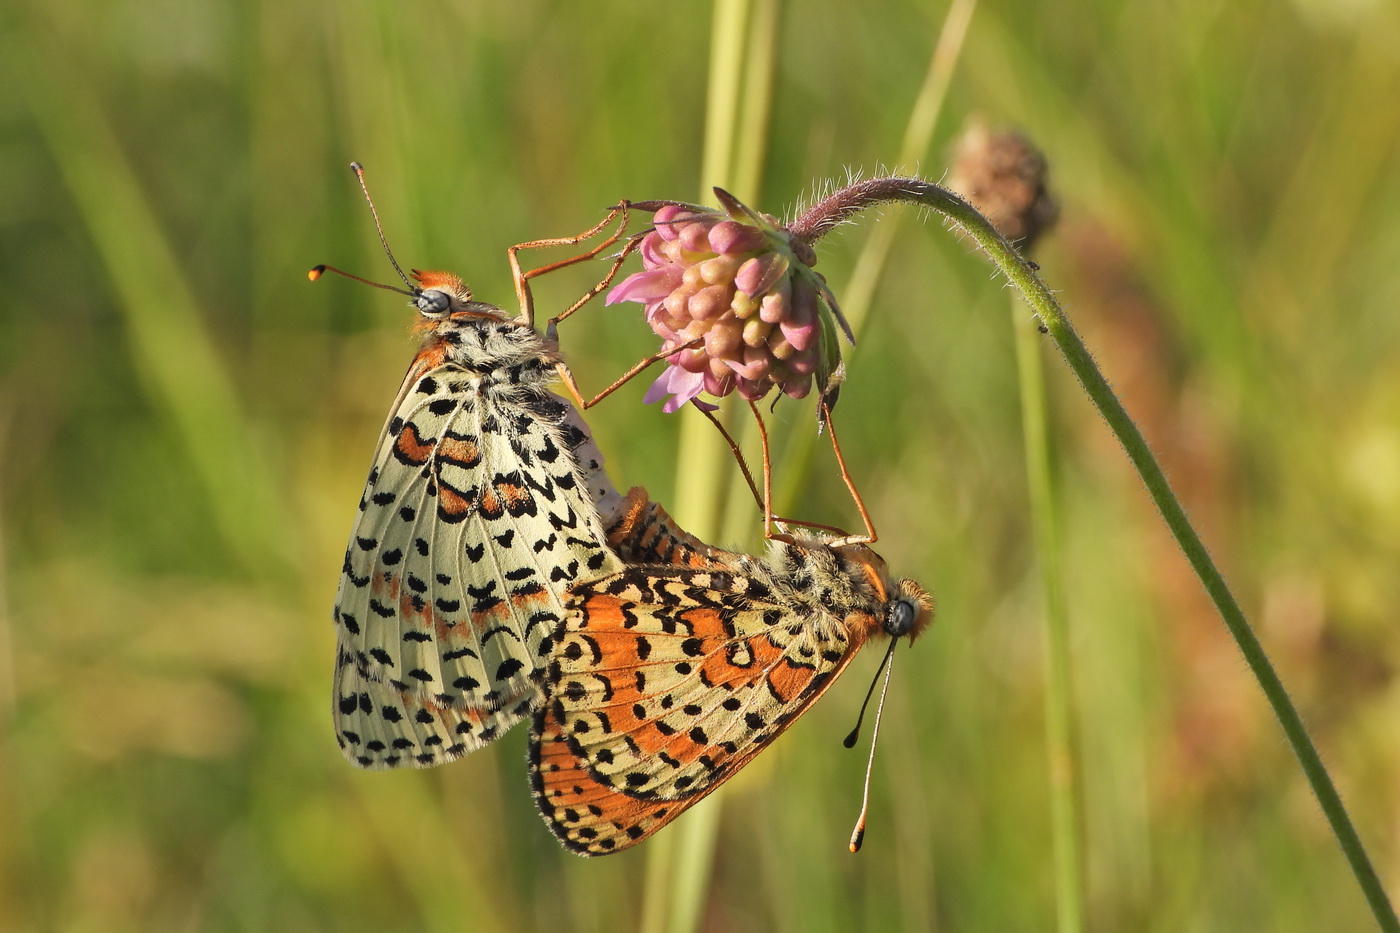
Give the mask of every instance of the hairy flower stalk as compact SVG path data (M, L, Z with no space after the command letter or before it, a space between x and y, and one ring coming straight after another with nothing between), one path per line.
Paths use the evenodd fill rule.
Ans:
M643 271L628 277L609 294L608 303L632 299L646 305L646 317L674 355L646 398L649 403L670 395L664 409L673 411L705 392L720 398L738 389L744 398L759 399L776 385L789 396L804 397L814 380L829 405L843 376L833 324L840 323L852 343L851 333L823 279L813 271L815 241L859 212L881 203L906 202L929 209L973 239L1027 302L1131 460L1183 552L1206 589L1275 713L1381 929L1400 933L1400 923L1340 797L1279 676L1170 487L1150 448L1103 376L1057 300L1029 262L968 200L918 177L879 177L849 184L819 201L785 228L770 217L757 214L720 189L715 190L728 215L687 204L660 201L633 207L656 210L656 228L642 239Z
M1057 300L1032 265L965 199L925 179L910 177L883 177L850 184L817 203L788 227L792 236L809 244L864 209L883 203L906 202L928 208L973 239L1026 301L1079 380L1092 403L1123 446L1177 542L1211 598L1271 706L1334 833L1381 930L1400 933L1400 923L1343 802L1277 672L1171 488L1148 445L1097 366Z
M689 401L713 409L699 394L720 398L735 392L751 402L762 398L775 388L791 398L804 398L815 380L821 398L832 404L843 372L834 325L839 324L852 342L851 332L822 276L812 270L816 255L805 241L794 236L773 217L755 212L722 189L714 189L724 213L686 204L665 203L655 211L654 227L639 244L644 269L624 279L607 295L607 304L632 300L644 304L647 321L662 339L668 366L646 394L648 404L666 398L663 410L673 412Z

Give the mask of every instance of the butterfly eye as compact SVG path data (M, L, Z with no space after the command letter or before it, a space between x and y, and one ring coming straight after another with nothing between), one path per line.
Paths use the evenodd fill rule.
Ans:
M919 606L909 599L905 598L899 598L890 603L884 623L884 630L893 638L898 638L907 634L911 631L919 614Z
M451 296L439 289L431 289L420 292L416 297L415 303L420 313L428 317L439 317L448 311L451 305Z

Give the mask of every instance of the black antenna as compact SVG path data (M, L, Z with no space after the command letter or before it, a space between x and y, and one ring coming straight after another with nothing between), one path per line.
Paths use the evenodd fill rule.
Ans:
M893 651L897 642L895 638L886 654L881 666L885 670L885 674L880 701L877 705L875 720L872 729L872 740L864 784L863 799L859 817L850 837L849 850L854 854L860 850L864 836L869 804L870 783L880 722L891 676ZM850 737L852 744L855 736L854 729Z
M376 209L364 178L364 167L359 162L352 162L350 167L356 176L368 202L382 246L389 260L404 283L411 289L415 287L396 261L388 244ZM411 293L416 296L419 292L415 291Z
M856 725L843 741L844 748L852 748L857 741L860 728L875 686L882 672L890 662L898 639L894 638L884 655L880 664L876 671L861 708Z

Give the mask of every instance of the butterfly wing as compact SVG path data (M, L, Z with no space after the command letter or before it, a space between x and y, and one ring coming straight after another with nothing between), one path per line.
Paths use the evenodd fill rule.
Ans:
M660 504L650 499L645 487L637 486L631 489L616 510L617 517L607 528L607 542L621 560L628 564L657 564L722 569L733 564L739 555L709 545L679 526Z
M572 590L565 630L549 671L549 700L535 715L530 747L532 785L538 807L553 831L569 849L588 856L618 851L646 838L713 790L764 748L827 689L867 638L868 618L820 618L792 611L792 602L756 560L739 556L735 572L635 565L615 577Z
M578 466L582 482L603 526L610 530L618 522L628 500L617 492L605 468L603 456L578 410L554 395L546 395L552 402L543 403L549 408L562 412L561 438ZM554 414L546 412L539 415L553 420Z
M560 595L570 584L611 574L622 566L602 543L603 533L573 451L582 444L568 418L571 407L549 393L524 387L502 398L477 392L468 374L454 364L424 365L422 356L409 375L381 439L345 559L335 610L338 640L333 716L337 737L347 758L361 767L429 766L451 760L486 744L529 713L538 700L538 682L564 613Z

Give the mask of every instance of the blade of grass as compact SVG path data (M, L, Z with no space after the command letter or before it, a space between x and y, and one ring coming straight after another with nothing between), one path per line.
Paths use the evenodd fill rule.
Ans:
M718 0L714 12L705 141L700 201L709 202L713 185L734 186L742 198L751 198L759 176L770 109L767 100L772 88L778 16L778 0ZM641 929L646 933L663 930L673 933L690 933L698 928L711 873L722 794L716 792L689 813L671 834L663 834L651 842L647 865L647 882ZM710 425L696 412L685 412L677 449L676 518L681 525L706 540L715 540L723 517L727 448ZM736 140L744 140L741 154Z
M711 187L733 183L735 146L741 109L740 98L745 76L744 50L748 47L751 0L718 0L714 10L705 134L699 202L706 203L712 200ZM685 411L678 443L675 512L677 521L703 539L710 540L717 533L725 486L720 480L727 451L708 422L697 413Z
M11 54L24 61L30 110L66 183L115 290L134 366L156 408L166 413L206 489L208 504L227 548L248 572L285 575L299 563L300 548L257 438L216 341L199 315L199 301L119 142L85 80L72 69L38 67L37 55L56 62L70 53L56 29L31 29L32 44L11 43ZM39 36L50 37L44 49Z
M1018 301L1012 304L1031 520L1042 587L1046 676L1045 717L1058 930L1062 933L1076 933L1083 929L1082 879L1079 791L1076 777L1078 759L1072 727L1072 685L1067 612L1062 582L1056 502L1051 466L1043 369L1034 319L1027 320Z
M929 151L940 114L977 5L977 0L954 0L948 9L923 82L913 105L898 154L897 165L916 166ZM902 221L903 214L895 214L873 229L857 260L847 287L843 290L841 304L854 332L858 335L872 304L875 291L882 276Z

